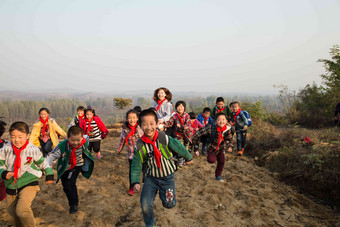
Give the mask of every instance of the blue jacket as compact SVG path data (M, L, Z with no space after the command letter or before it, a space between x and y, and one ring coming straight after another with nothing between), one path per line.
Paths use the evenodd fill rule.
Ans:
M204 124L204 119L202 115L202 113L200 113L197 118L197 119L203 126L207 126ZM212 125L214 122L212 117L210 115L207 121L207 125Z

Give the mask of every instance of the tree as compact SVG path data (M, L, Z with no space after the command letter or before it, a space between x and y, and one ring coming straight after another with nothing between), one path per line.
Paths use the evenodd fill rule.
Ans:
M123 109L124 109L132 104L132 100L129 98L127 99L118 97L114 97L114 103L115 107L119 109L121 112L121 117L122 121L124 119L123 114Z

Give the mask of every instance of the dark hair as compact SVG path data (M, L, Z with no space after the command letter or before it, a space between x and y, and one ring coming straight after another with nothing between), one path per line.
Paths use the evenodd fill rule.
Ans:
M167 88L161 87L159 88L157 88L154 92L153 99L156 103L159 100L157 95L158 95L159 90L164 90L165 94L166 94L165 99L166 99L170 102L172 99L172 94Z
M227 116L222 112L220 112L215 115L215 119L216 121L218 117L223 116L228 120Z
M17 130L23 133L29 134L29 127L26 123L21 121L16 121L18 122L15 122L11 125L9 129L9 131L10 135L12 131Z
M191 120L196 119L196 116L194 112L190 112L188 113L189 115Z
M231 102L229 106L231 107L233 104L238 104L239 108L240 107L240 103L238 101L235 101Z
M219 102L224 102L224 98L222 97L218 97L216 100L216 104Z
M128 112L127 110L126 117L126 121L128 119L128 115L131 113L137 114L136 115L138 119L139 114L136 110L132 109L131 108Z
M69 139L71 136L72 135L79 135L79 134L83 135L83 131L81 127L77 126L72 126L68 129L67 136Z
M96 116L95 111L92 107L93 106L88 105L90 106L86 106L88 107L86 108L84 114L86 115L87 112L90 111L92 112L95 117L95 114Z
M206 107L204 108L202 113L208 112L211 113L211 109L208 107Z
M140 106L136 106L132 109L138 112L139 114L142 110Z
M44 107L39 110L39 115L42 111L46 111L49 115L50 114L49 110L46 108Z
M157 110L157 109L153 107L150 107L149 110L151 110L155 112L156 114Z
M85 107L83 106L78 106L77 109L78 112L80 110L85 111Z
M0 120L0 137L4 134L5 130L5 126L7 125L5 122Z
M186 108L186 103L183 101L177 101L175 105L176 110L178 109L176 108L180 105L183 105L184 107L184 111Z
M140 123L139 121L140 125L142 122L143 117L148 116L154 116L156 122L156 124L158 120L157 115L154 111L155 110L152 110L151 108L149 109L144 110L140 113L139 118Z

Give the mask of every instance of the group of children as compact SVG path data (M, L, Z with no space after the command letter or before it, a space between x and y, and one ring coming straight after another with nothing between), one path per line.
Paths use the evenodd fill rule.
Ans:
M216 180L223 182L222 173L225 160L225 152L233 152L233 135L236 130L237 144L237 155L243 155L248 125L248 119L241 110L239 102L231 102L230 107L226 106L222 97L217 98L216 105L212 111L207 107L196 117L194 112L187 113L185 101L178 101L173 112L172 95L168 89L162 87L155 90L153 98L155 102L154 107L141 111L140 106L126 112L126 121L122 126L122 132L116 149L119 154L126 144L127 150L127 157L129 161L129 179L130 183L128 194L132 195L140 190L140 176L143 171L143 187L140 200L144 219L146 226L152 226L156 223L153 208L155 196L158 191L164 207L171 208L176 205L175 183L174 172L185 164L192 164L192 152L198 156L199 143L202 142L202 154L207 156L208 163L217 163L215 174ZM55 178L51 167L57 159L57 183L60 178L69 203L69 214L78 212L78 198L76 180L80 172L86 179L91 176L94 166L94 161L90 151L95 151L98 160L102 157L100 150L100 142L107 136L108 131L101 119L95 114L95 110L90 106L86 108L80 105L77 109L77 114L70 123L67 134L60 127L55 120L49 117L50 113L46 107L39 110L39 122L34 124L31 136L27 124L23 122L15 122L10 127L10 143L4 144L0 141L0 169L0 174L6 189L8 221L14 225L34 226L34 218L31 208L31 204L39 188L38 181L44 170L46 177L46 183L51 184ZM58 137L67 137L68 138L59 143ZM4 131L0 123L0 138Z

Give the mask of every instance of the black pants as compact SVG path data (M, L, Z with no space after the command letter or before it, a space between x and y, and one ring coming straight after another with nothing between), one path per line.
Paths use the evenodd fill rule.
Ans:
M92 151L92 150L97 153L100 152L100 148L101 140L97 141L89 142L89 146L88 148L91 153Z
M64 172L65 173L61 176L62 186L63 184L63 189L67 197L69 204L69 206L76 205L78 205L78 196L76 184L76 181L80 171L81 171L82 166L77 166L72 169Z
M39 137L40 144L41 146L41 150L42 152L44 157L47 156L48 153L52 151L52 148L53 144L51 139L47 140L45 144Z

